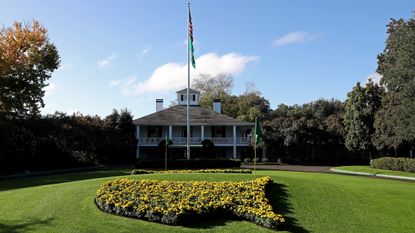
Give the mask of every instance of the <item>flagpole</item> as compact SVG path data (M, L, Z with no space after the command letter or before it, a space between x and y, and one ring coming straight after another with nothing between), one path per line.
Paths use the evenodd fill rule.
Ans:
M257 151L257 147L256 138L255 136L254 149L254 167L253 165L254 171L254 180L256 177L256 165Z
M165 146L165 169L167 172L167 153L168 149L167 151L168 144L168 142ZM166 141L167 143L167 140Z
M189 45L190 41L190 32L189 28L190 18L190 0L188 3L188 30L187 42L188 40L187 47L187 53L188 67L188 71L187 90L187 140L186 153L187 159L190 159L190 106L189 108L190 102L189 94L190 82L190 50Z
M165 169L167 172L167 166L168 152L168 148L169 142L168 133L166 130L165 145Z

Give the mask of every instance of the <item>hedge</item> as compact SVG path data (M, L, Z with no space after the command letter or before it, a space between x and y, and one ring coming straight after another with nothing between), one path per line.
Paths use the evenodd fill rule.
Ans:
M153 222L158 222L171 225L185 225L195 220L223 216L247 220L254 222L259 225L272 229L278 229L285 221L284 217L280 214L273 213L273 208L266 197L265 189L273 182L269 177L263 177L251 181L239 182L175 181L141 180L120 179L102 184L96 194L95 202L102 211L128 217L133 217Z
M239 168L241 165L241 161L232 159L192 159L188 160L184 159L180 159L178 160L169 160L167 165L169 169L197 169L220 168ZM135 164L135 168L140 169L150 168L153 169L164 169L165 165L165 159L147 159L145 160L138 160Z
M247 169L208 169L188 170L152 170L138 169L134 169L131 173L131 175L144 174L164 173L170 174L183 173L246 173L251 174L253 170Z
M407 158L399 157L398 158L392 157L384 157L376 159L375 159L370 162L370 167L374 168L399 171L411 172L415 172L415 159L411 158Z

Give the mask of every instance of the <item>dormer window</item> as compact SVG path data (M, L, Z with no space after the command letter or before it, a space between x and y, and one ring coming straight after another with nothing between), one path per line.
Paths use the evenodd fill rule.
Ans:
M201 92L191 89L189 89L189 95L187 95L187 89L184 89L177 92L177 99L178 105L187 105L187 101L189 100L189 104L195 106L199 105L200 93Z

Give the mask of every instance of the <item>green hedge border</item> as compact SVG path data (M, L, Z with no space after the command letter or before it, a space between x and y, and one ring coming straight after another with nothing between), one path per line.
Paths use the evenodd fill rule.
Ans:
M201 169L224 168L241 168L241 161L237 159L188 159L190 160L184 159L179 159L177 160L168 160L167 165L169 169ZM137 160L135 164L136 169L165 169L165 159L146 159L144 160Z
M411 172L415 173L415 160L414 158L396 157L381 157L383 158L373 159L370 163L370 167L374 168L397 171Z
M206 169L186 170L153 170L139 169L136 169L132 170L131 175L146 174L152 174L159 173L172 174L191 173L237 173L242 174L240 173L247 174L252 174L252 170L248 169Z

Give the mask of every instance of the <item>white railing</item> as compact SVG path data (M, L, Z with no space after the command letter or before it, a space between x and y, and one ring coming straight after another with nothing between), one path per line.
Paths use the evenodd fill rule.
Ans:
M174 137L170 139L173 143L174 144L186 144L187 142L187 138L185 137ZM190 140L191 143L201 143L201 138L199 137L191 137Z
M231 137L214 137L216 138L211 138L212 142L215 144L233 144L233 138Z
M142 137L139 139L139 143L144 144L156 144L161 143L159 142L165 138L159 137Z
M204 139L208 139L210 140L215 144L226 144L233 145L233 137L217 137L211 138L207 137ZM166 138L160 137L142 137L138 140L140 144L157 144ZM187 138L185 137L173 137L169 139L176 145L182 145L187 143ZM236 144L240 145L241 144L245 144L245 145L249 144L249 138L247 137L237 137L236 140ZM201 141L201 137L191 137L190 139L192 144L200 144L202 140Z
M249 144L249 138L247 137L237 137L237 144Z

